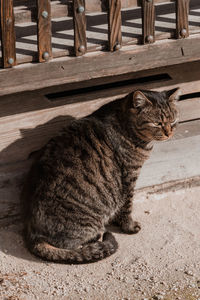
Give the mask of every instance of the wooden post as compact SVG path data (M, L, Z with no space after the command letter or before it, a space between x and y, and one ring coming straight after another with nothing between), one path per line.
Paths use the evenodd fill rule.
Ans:
M143 44L150 43L154 43L155 41L155 11L154 0L141 0L142 2L142 35L143 33L142 42Z
M1 7L0 14L1 37L2 58L2 63L4 68L12 67L12 66L16 65L16 57L15 40L14 19L13 4L13 0L0 0Z
M189 26L188 22L189 8L189 4L190 0L176 0L176 37L177 39L181 38L185 38L189 36Z
M86 25L85 6L85 0L74 0L73 3L73 12L74 32L74 46L75 54L76 56L80 56L86 53L87 49L86 32Z
M51 9L50 0L37 0L37 32L38 52L38 58L39 62L42 62L47 61L52 58L52 53L51 34L52 36L51 29Z
M120 50L122 42L121 23L121 0L109 0L108 5L108 32L109 50L112 51Z

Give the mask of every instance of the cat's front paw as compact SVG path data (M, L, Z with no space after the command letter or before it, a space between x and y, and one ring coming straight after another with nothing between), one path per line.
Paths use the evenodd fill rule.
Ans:
M139 222L133 221L131 217L127 218L129 219L123 220L123 221L121 225L121 227L123 231L124 232L128 234L135 234L139 232L141 228L141 226Z

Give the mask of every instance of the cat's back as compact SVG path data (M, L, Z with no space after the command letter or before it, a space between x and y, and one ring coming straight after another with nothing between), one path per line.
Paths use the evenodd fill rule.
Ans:
M65 163L66 161L70 162L74 162L74 165L77 164L80 166L82 161L93 159L95 160L99 160L101 151L106 150L105 148L108 148L106 142L107 142L106 131L106 124L94 117L85 118L73 121L70 125L62 130L60 134L50 140L46 145L40 158L40 163L47 164L56 167L59 162ZM51 165L52 161L53 165Z

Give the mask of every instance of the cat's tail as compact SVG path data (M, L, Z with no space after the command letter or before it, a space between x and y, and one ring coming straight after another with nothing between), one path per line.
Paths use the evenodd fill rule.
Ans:
M118 247L118 244L114 236L109 232L105 232L102 241L98 241L91 243L86 244L79 248L73 250L57 248L43 241L35 241L33 246L31 250L32 253L46 260L56 262L74 264L89 263L97 261L107 257L115 253Z

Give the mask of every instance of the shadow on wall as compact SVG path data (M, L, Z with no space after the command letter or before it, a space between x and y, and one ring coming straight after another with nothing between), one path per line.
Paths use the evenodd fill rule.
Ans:
M49 139L57 134L60 130L68 125L74 118L71 116L58 116L43 124L38 126L33 129L20 129L20 133L21 137L0 152L0 167L6 164L9 164L28 159L31 153L38 150L47 143Z
M47 122L32 129L20 129L21 137L0 152L0 212L1 210L0 219L0 251L4 252L17 257L40 262L40 261L32 256L25 248L23 243L22 232L21 215L20 196L24 181L31 165L36 159L38 150L44 146L48 141L71 122L75 119L71 116L59 116ZM5 228L4 227L9 225L13 225Z
M0 227L12 224L20 220L20 195L21 189L23 185L24 179L31 165L34 161L36 156L37 151L45 145L52 137L57 135L57 133L69 124L74 118L70 116L59 116L43 124L38 126L33 129L20 129L21 137L0 152L0 209L1 213L0 218Z

